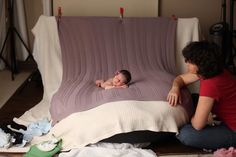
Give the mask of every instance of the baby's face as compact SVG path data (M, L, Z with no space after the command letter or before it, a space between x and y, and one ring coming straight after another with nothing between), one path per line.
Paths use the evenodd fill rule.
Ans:
M125 77L123 74L120 73L116 75L115 76L112 81L114 86L121 86L125 85L126 78Z

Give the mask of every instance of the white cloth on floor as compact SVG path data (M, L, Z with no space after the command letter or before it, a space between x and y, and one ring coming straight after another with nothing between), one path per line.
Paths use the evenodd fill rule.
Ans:
M88 146L84 147L80 149L72 149L70 152L62 153L59 154L59 157L105 157L103 156L112 157L157 157L155 153L151 150L147 149L138 148L131 144L125 143L120 144L104 143L97 143L99 144L95 144Z
M3 148L8 148L11 144L10 139L11 141L11 135L7 133L5 133L0 127L0 148L5 147Z

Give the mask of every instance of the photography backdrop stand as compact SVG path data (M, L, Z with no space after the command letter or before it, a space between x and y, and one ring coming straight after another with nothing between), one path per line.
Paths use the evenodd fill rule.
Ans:
M226 3L226 0L222 0L222 21L215 24L210 27L210 33L212 41L219 45L223 53L225 68L229 69L231 71L235 74L236 74L236 50L234 41L236 37L236 34L234 28L234 12L235 2L236 0L229 0L229 3ZM228 17L229 17L227 21L227 13L229 14ZM226 5L228 4L229 6Z
M8 0L7 7L8 5L8 28L6 36L4 40L3 45L0 52L0 57L4 62L11 70L11 77L13 81L15 77L15 75L19 72L18 70L16 57L15 42L15 33L16 35L27 51L29 56L27 57L26 61L30 58L32 58L34 60L31 52L16 29L14 25L14 0ZM10 63L8 63L7 59L4 59L3 54L4 49L9 38L11 39L9 40L10 46Z
M228 8L229 8L229 19L228 26L229 26L227 35L228 37L228 39L224 39L228 41L228 42L227 46L229 47L228 50L228 57L226 61L227 66L232 72L236 74L236 49L234 43L235 34L234 25L234 14L235 2L236 0L230 0ZM223 21L226 23L227 23L226 19L226 15L227 7L225 3L224 15Z

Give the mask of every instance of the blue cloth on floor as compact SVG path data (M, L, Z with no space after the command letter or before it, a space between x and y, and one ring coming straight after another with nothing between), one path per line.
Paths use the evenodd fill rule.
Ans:
M34 136L40 136L44 134L48 133L52 126L51 127L51 123L47 118L43 118L43 119L36 122L31 123L27 126L27 130L26 131L22 130L21 131L24 135L24 140L29 141L31 141Z

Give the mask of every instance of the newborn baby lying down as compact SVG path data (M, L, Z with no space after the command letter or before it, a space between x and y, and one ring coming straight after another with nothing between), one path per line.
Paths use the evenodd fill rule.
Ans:
M96 80L96 82L95 82L97 86L105 89L120 88L128 88L128 84L131 80L131 73L127 70L121 70L117 72L116 73L114 77L107 80Z

